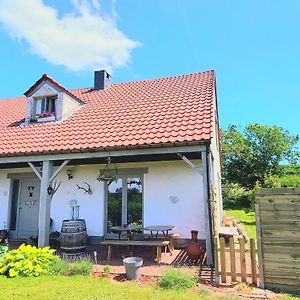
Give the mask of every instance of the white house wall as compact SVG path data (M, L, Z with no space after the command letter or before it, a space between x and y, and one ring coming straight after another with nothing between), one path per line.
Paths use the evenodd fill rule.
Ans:
M176 232L178 232L182 238L189 238L191 229L195 229L199 231L199 238L206 238L207 227L205 229L205 220L207 213L204 209L204 204L203 177L192 169L183 161L178 161L174 162L132 163L119 164L117 168L148 168L148 173L144 175L144 225L176 225ZM72 166L73 179L69 180L67 178L66 170L68 166L55 179L57 183L61 182L61 186L55 194L52 200L51 207L51 217L53 220L53 230L60 231L62 220L69 218L70 214L69 204L70 200L77 200L80 206L80 217L86 220L88 235L93 236L104 236L105 205L104 184L96 180L97 172L104 166L96 165ZM3 222L8 222L9 192L9 186L10 180L6 178L8 173L17 173L32 172L28 169L20 169L0 170L0 230L3 226ZM83 185L83 182L88 182L93 192L92 195L84 194L84 190L78 190L75 184ZM199 164L200 160L193 163Z

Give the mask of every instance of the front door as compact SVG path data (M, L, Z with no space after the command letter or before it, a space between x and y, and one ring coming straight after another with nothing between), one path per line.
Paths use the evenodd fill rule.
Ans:
M108 183L107 190L107 201L106 226L107 234L110 234L110 227L115 226L128 225L143 226L143 181L142 176L121 176L115 182Z
M16 233L18 239L24 239L28 238L33 235L37 236L38 232L38 224L39 208L40 186L40 181L33 179L20 179L20 191L17 208Z

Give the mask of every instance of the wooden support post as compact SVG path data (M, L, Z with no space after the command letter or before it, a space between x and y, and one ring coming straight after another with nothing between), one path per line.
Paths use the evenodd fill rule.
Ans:
M48 245L49 243L50 218L50 212L51 198L47 191L47 189L50 183L50 178L52 174L53 170L53 162L51 161L43 161L42 174L41 184L40 191L40 197L39 214L38 225L39 229L38 242L38 247L43 247Z
M215 283L218 284L220 283L219 265L218 248L218 238L214 238L214 258L215 274Z
M235 251L234 238L232 237L230 238L229 239L230 254L230 258L231 274L231 278L232 282L236 282L236 260Z
M239 238L240 253L240 257L241 273L241 281L243 282L247 282L246 269L245 249L245 242L244 238Z
M107 261L110 261L112 257L112 245L108 245L108 248Z
M161 261L161 246L157 246L157 250L156 248L157 252L157 263L160 263Z
M221 273L221 281L222 283L226 283L227 282L226 277L226 259L225 254L226 256L225 243L225 239L226 238L222 237L220 239L220 255Z
M256 252L255 241L252 237L250 240L250 246L251 264L252 282L256 287L257 284L257 269L256 256Z

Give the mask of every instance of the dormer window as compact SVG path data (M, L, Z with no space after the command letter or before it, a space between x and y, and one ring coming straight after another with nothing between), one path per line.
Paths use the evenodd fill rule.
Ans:
M34 119L38 122L43 122L52 121L56 120L56 106L57 94L52 96L43 97L39 98L35 98L34 101L33 110L34 110L32 115Z
M27 97L27 106L24 124L28 124L32 122L39 122L62 121L67 118L83 105L84 103L71 92L52 79L48 75L44 74L30 89L23 94Z

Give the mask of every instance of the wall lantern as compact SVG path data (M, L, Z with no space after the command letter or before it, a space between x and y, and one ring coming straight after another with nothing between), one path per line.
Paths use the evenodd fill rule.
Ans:
M68 180L74 179L73 178L73 174L71 169L67 169L66 171L67 177L68 175Z

